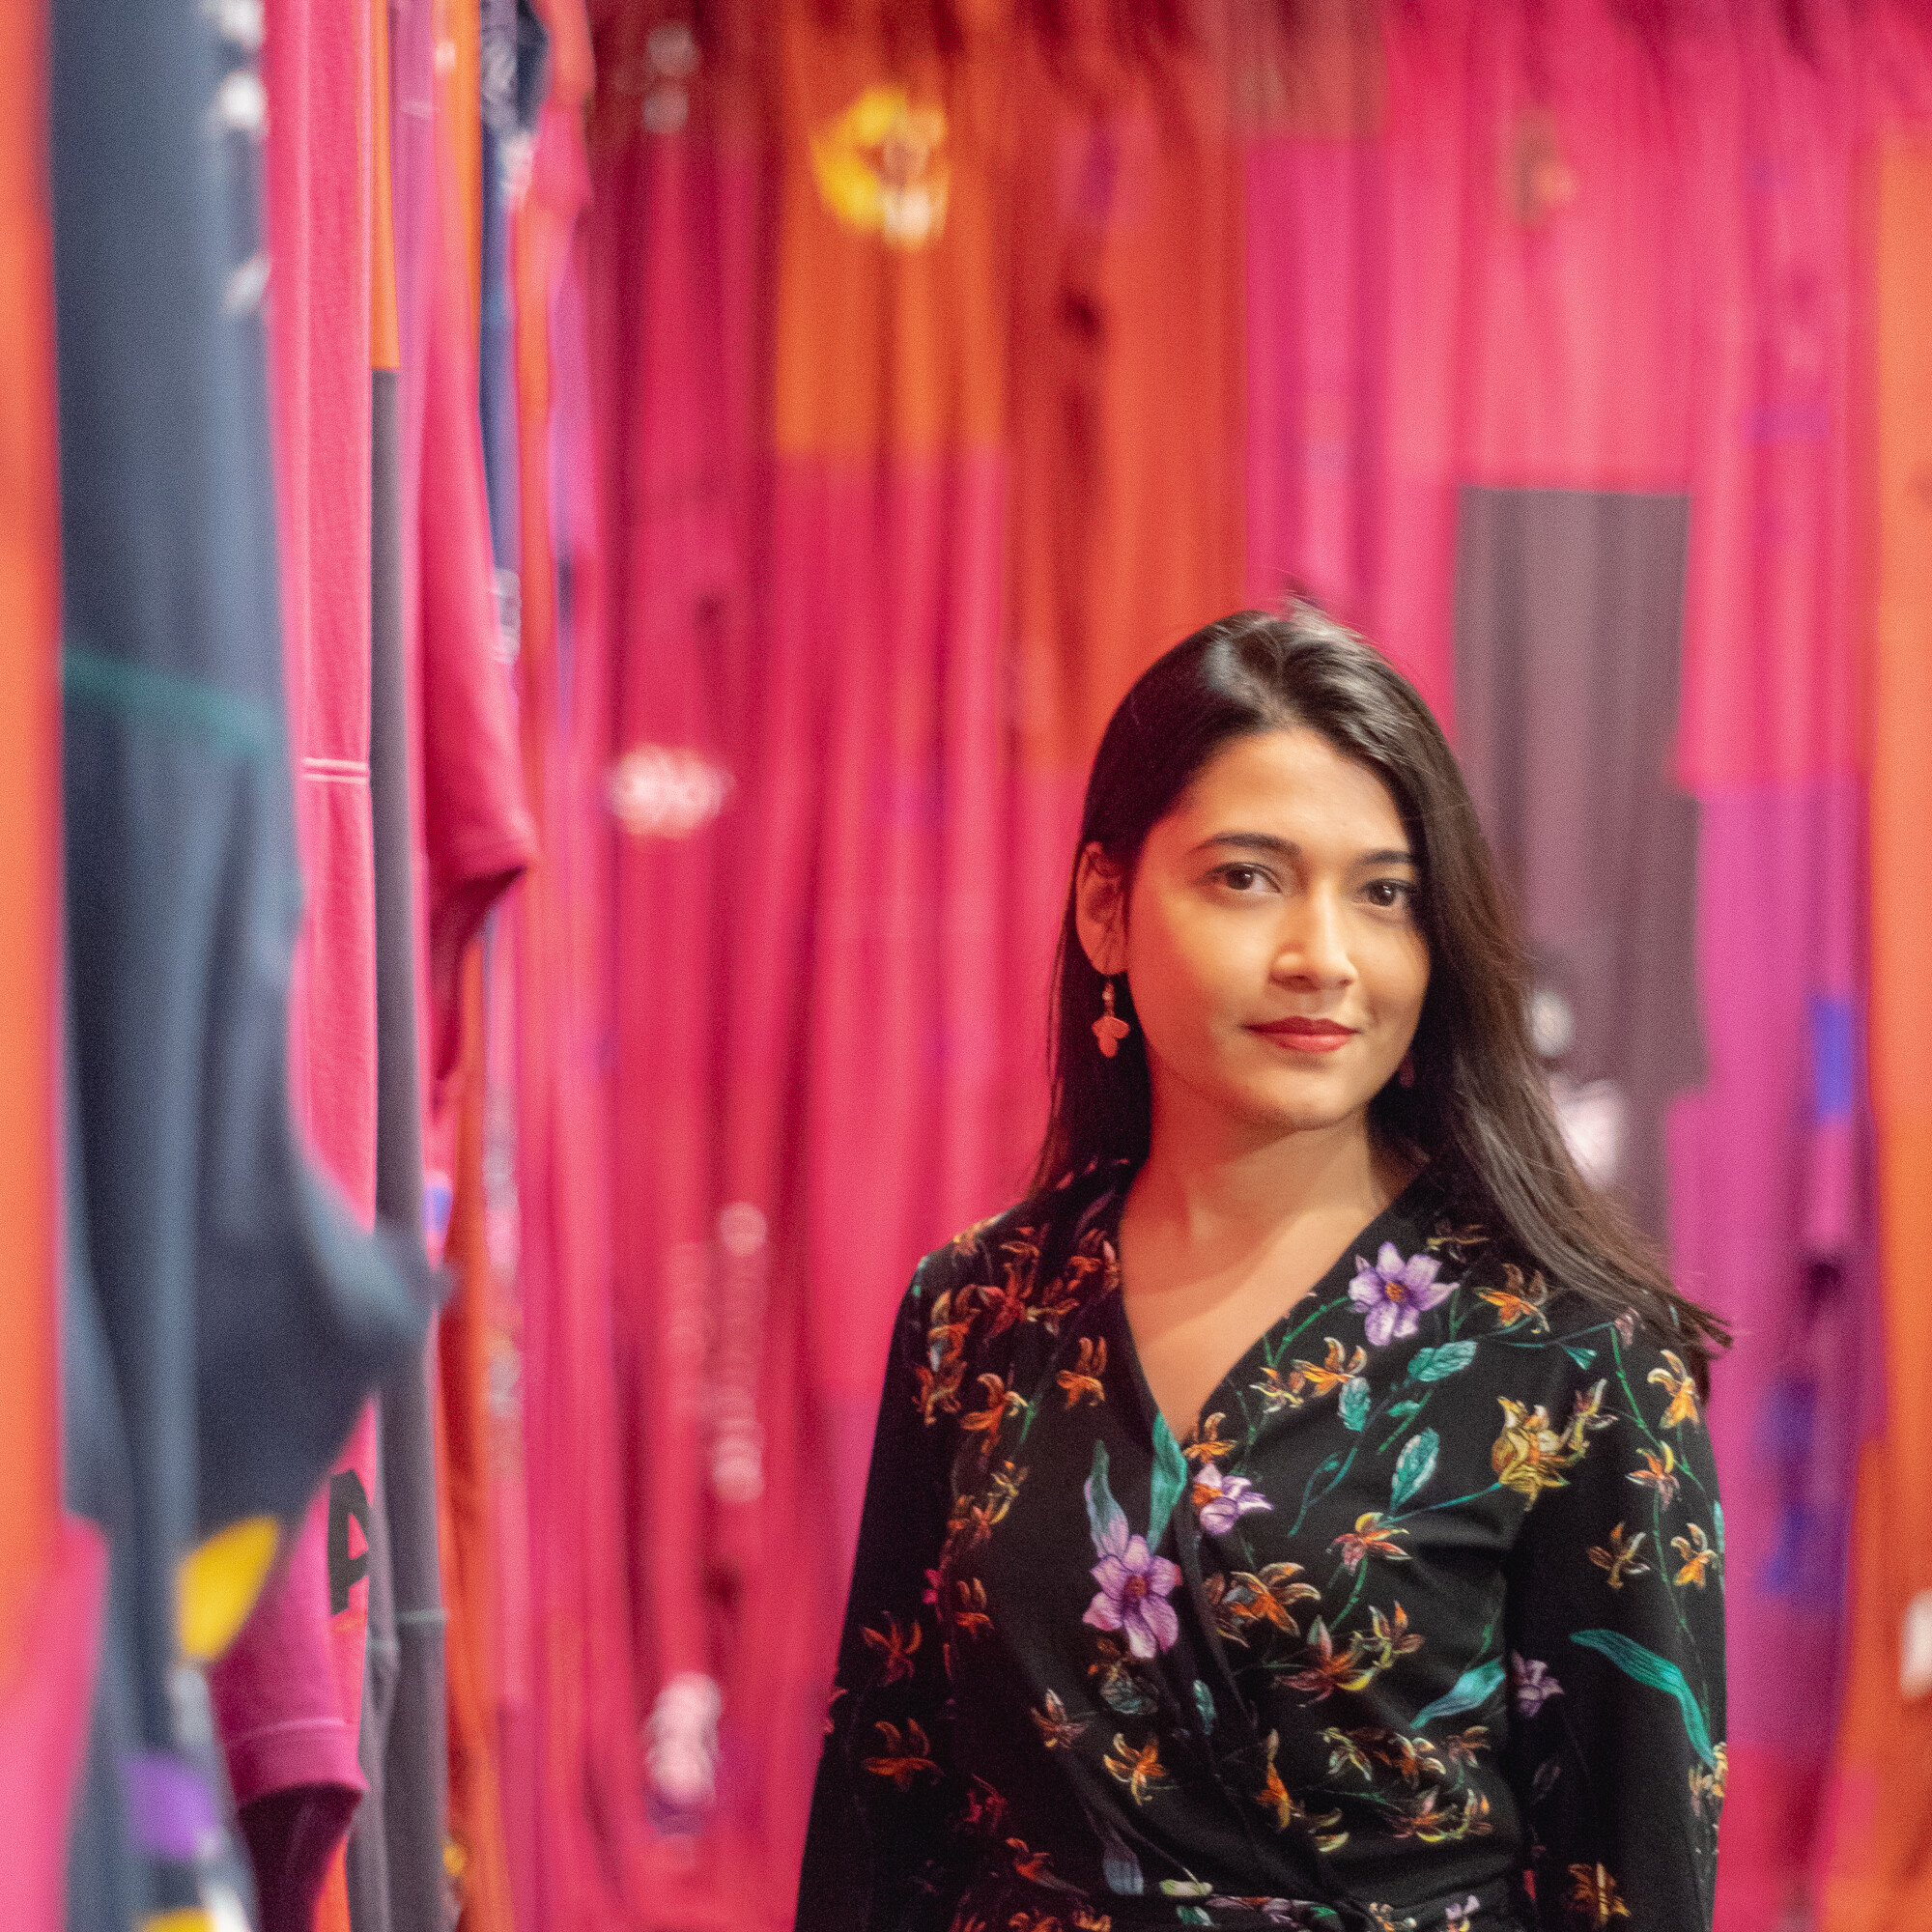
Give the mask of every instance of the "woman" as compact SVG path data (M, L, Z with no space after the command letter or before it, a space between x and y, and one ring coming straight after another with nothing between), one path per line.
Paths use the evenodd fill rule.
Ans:
M1524 965L1455 759L1421 698L1374 650L1302 607L1211 625L1154 664L1119 706L1095 758L1061 946L1052 1117L1031 1199L922 1262L897 1321L801 1889L800 1931L1108 1932L1176 1924L1497 1932L1577 1926L1683 1932L1709 1926L1723 1776L1722 1520L1700 1406L1719 1324L1683 1297L1566 1151L1526 1031Z

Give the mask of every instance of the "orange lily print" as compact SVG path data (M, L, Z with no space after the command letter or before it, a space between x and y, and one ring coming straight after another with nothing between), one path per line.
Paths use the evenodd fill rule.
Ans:
M989 1318L985 1332L988 1338L995 1337L1027 1317L1029 1301L1029 1283L1017 1267L1009 1266L1006 1283L1002 1286L981 1285L978 1296L980 1308Z
M1225 1418L1223 1413L1217 1411L1207 1417L1199 1426L1193 1437L1182 1448L1183 1457L1190 1462L1213 1462L1236 1448L1235 1441L1220 1437L1218 1431Z
M1490 1803L1487 1797L1477 1793L1462 1804L1442 1804L1443 1792L1434 1786L1420 1797L1412 1808L1399 1815L1392 1823L1392 1834L1399 1838L1411 1837L1428 1844L1462 1841L1473 1836L1488 1835L1492 1829L1489 1819Z
M1034 1852L1022 1838L1009 1837L1005 1842L1014 1855L1013 1869L1018 1876L1034 1883L1051 1883L1045 1871L1051 1858L1051 1852L1045 1849Z
M889 1615L884 1619L885 1629L881 1631L867 1627L863 1632L865 1642L883 1653L883 1663L879 1683L886 1685L913 1677L916 1667L912 1661L922 1642L922 1629L917 1619L909 1620L906 1630L902 1633L895 1618Z
M1620 1591L1626 1580L1650 1574L1651 1566L1638 1560L1647 1534L1640 1532L1626 1541L1625 1524L1618 1522L1607 1539L1607 1547L1591 1547L1586 1552L1590 1561L1605 1571L1608 1587Z
M1122 1735L1117 1733L1112 1747L1102 1761L1110 1774L1126 1787L1135 1804L1141 1805L1170 1783L1168 1775L1160 1760L1157 1738L1137 1748L1129 1746Z
M1662 1418L1662 1427L1675 1428L1687 1423L1696 1424L1700 1417L1695 1382L1682 1360L1674 1351L1665 1349L1662 1351L1666 1367L1652 1370L1647 1378L1649 1382L1664 1387L1670 1399Z
M1261 1622L1297 1637L1300 1629L1289 1606L1299 1601L1320 1601L1321 1591L1299 1579L1301 1566L1280 1561L1265 1566L1260 1573L1240 1572L1208 1577L1204 1584L1218 1630L1231 1640L1246 1642L1244 1627Z
M1407 1612L1399 1603L1394 1606L1392 1618L1386 1617L1378 1607L1371 1607L1371 1632L1366 1641L1366 1654L1371 1657L1378 1673L1392 1668L1399 1658L1420 1651L1426 1642L1423 1634L1409 1630Z
M1080 1340L1075 1366L1058 1373L1057 1381L1065 1396L1065 1407L1070 1410L1084 1400L1097 1405L1105 1401L1105 1394L1101 1378L1106 1373L1107 1348L1106 1341L1084 1337Z
M1705 1531L1693 1522L1689 1527L1689 1536L1672 1537L1671 1547L1677 1551L1682 1563L1673 1579L1677 1586L1693 1585L1700 1589L1705 1587L1707 1571L1718 1561L1719 1551L1709 1541Z
M1055 1690L1048 1690L1043 1696L1044 1710L1034 1710L1031 1714L1046 1749L1062 1748L1070 1750L1087 1729L1089 1719L1069 1719L1063 1700Z
M1372 1662L1364 1668L1358 1639L1351 1639L1345 1651L1338 1652L1324 1621L1318 1618L1309 1631L1308 1644L1313 1660L1304 1669L1285 1679L1290 1688L1308 1693L1314 1702L1323 1701L1337 1690L1351 1692L1365 1689L1378 1674Z
M1407 1533L1402 1527L1386 1522L1381 1512L1367 1512L1357 1518L1353 1530L1334 1538L1330 1546L1340 1548L1344 1565L1352 1575L1372 1553L1400 1561L1408 1561L1408 1552L1397 1547L1394 1539Z
M951 1613L952 1624L963 1634L978 1635L991 1629L992 1621L987 1608L987 1598L983 1581L975 1577L970 1582L962 1579L955 1583L956 1603Z
M981 1374L977 1380L985 1392L980 1408L963 1417L960 1427L980 1436L980 1454L989 1461L1000 1431L1008 1415L1022 1412L1031 1406L1017 1391L1009 1388L1003 1378L993 1374Z
M1278 1732L1271 1731L1266 1741L1264 1788L1255 1797L1255 1803L1273 1816L1277 1830L1286 1830L1294 1820L1296 1809L1294 1801L1279 1775L1275 1761L1279 1739Z
M906 1791L916 1778L928 1773L937 1776L940 1768L930 1754L931 1748L927 1735L917 1720L908 1720L903 1737L897 1725L881 1719L874 1724L880 1740L880 1754L864 1759L864 1768L875 1776L890 1779L897 1790Z
M1674 1500L1681 1483L1675 1472L1677 1460L1670 1444L1664 1443L1660 1454L1647 1450L1641 1452L1646 1468L1629 1473L1627 1478L1630 1482L1654 1489L1662 1506L1666 1507Z
M1507 1331L1527 1321L1536 1332L1548 1332L1548 1322L1545 1310L1547 1284L1541 1273L1534 1274L1525 1286L1522 1270L1514 1264L1504 1264L1505 1286L1501 1289L1478 1289L1478 1298L1498 1310L1498 1331Z
M1599 1381L1591 1390L1576 1395L1571 1417L1562 1432L1555 1429L1543 1404L1529 1408L1506 1396L1496 1398L1504 1413L1504 1426L1492 1448L1492 1465L1499 1485L1520 1494L1531 1505L1544 1491L1567 1486L1567 1473L1587 1453L1588 1435L1615 1421L1602 1412L1605 1382Z
M934 1424L939 1414L955 1414L959 1406L959 1394L963 1378L963 1368L956 1363L938 1372L923 1366L917 1372L918 1401L923 1420L928 1427Z
M1572 1914L1579 1918L1584 1924L1601 1932L1615 1918L1630 1918L1629 1908L1620 1896L1616 1883L1602 1863L1592 1864L1575 1863L1568 1868L1573 1885L1565 1902Z

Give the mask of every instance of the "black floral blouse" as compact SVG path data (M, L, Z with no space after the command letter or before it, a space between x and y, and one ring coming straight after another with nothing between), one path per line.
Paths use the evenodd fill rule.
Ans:
M1227 1374L1191 1441L1176 1442L1143 1380L1119 1293L1114 1242L1126 1177L1120 1171L1066 1193L1049 1216L1017 1208L924 1259L902 1304L886 1386L801 1886L798 1932L1115 1932L1177 1924L1363 1932L1529 1932L1529 1928L1698 1932L1710 1923L1723 1780L1722 1518L1700 1404L1684 1360L1619 1317L1548 1288L1459 1217L1425 1173Z

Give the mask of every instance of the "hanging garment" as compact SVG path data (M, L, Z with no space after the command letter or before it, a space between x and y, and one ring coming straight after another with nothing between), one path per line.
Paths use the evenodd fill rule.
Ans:
M47 184L47 16L43 9L14 8L0 18L0 363L9 373L0 396L0 636L9 639L12 669L0 696L0 841L10 855L5 941L0 961L0 1274L10 1285L0 1308L0 1406L8 1415L9 1449L0 1468L0 1816L8 1819L7 1910L18 1924L39 1931L64 1922L69 1833L97 1849L110 1886L123 1863L111 1781L82 1785L103 1622L106 1548L97 1524L62 1513L59 1341L62 1261L58 1179L60 853L59 528L53 295ZM77 1898L76 1924L100 1922Z
M894 1345L800 1893L800 1932L911 1924L1297 1925L1319 1932L1443 1924L1486 1932L1618 1920L1688 1931L1710 1925L1723 1773L1722 1519L1694 1384L1684 1361L1610 1311L1562 1294L1491 1240L1426 1170L1220 1380L1187 1442L1177 1444L1147 1388L1122 1303L1114 1246L1128 1173L1115 1168L1033 1213L1021 1207L927 1257L903 1302Z
M297 783L297 826L306 892L291 998L292 1103L307 1141L365 1227L374 1214L377 1065L373 856L368 765L370 688L370 338L371 311L369 17L359 6L339 18L305 0L270 0L261 27L267 230L273 270L269 324L287 676L287 732ZM363 1409L313 1506L299 1546L214 1678L217 1712L271 1931L307 1932L318 1889L327 1912L341 1913L341 1841L365 1782L355 1762L370 1591L376 1442L374 1410ZM314 1793L313 1805L288 1795L300 1787Z
M1689 498L1663 494L1465 488L1459 516L1455 657L1461 761L1503 877L1523 916L1537 981L1532 1019L1573 1149L1592 1180L1620 1189L1654 1239L1668 1236L1666 1126L1671 1100L1700 1082L1704 1070L1695 964L1697 806L1677 787L1675 758Z
M212 1658L231 1637L373 1382L422 1335L428 1286L405 1254L361 1235L340 1198L299 1156L290 1122L287 1000L299 903L276 580L255 186L263 94L246 19L122 10L111 22L65 6L55 12L54 171L62 433L69 945L76 1149L69 1185L86 1238L71 1289L93 1311L71 1329L99 1343L80 1417L99 1434L71 1449L76 1483L118 1463L124 1489L98 1503L116 1525L109 1681L122 1690L119 1777L137 1867L130 1890L102 1910L189 1908L213 1887L247 1889L239 1869L221 1869L219 1770L201 1680L180 1663ZM264 1742L254 1769L278 1758L296 1784L355 1794L354 1755L322 1746L298 1767L286 1734ZM225 1583L225 1599L177 1622L180 1565L188 1584ZM299 1539L281 1582L315 1578Z

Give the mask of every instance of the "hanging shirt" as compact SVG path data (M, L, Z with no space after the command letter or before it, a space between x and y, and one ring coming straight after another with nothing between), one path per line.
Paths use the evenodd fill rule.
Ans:
M925 1258L903 1302L890 1362L803 1877L798 1932L900 1927L1094 1932L1179 1923L1350 1932L1502 1932L1620 1922L1682 1932L1710 1924L1724 1759L1720 1508L1697 1394L1685 1361L1621 1315L1547 1286L1421 1176L1228 1371L1186 1444L1170 1435L1138 1366L1114 1259L1124 1168L1013 1211Z

